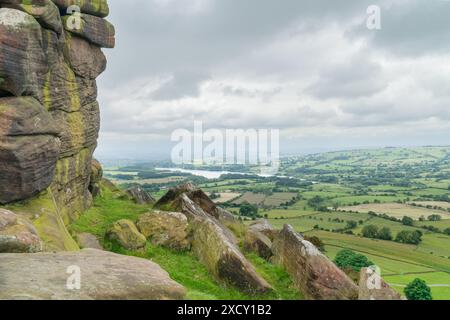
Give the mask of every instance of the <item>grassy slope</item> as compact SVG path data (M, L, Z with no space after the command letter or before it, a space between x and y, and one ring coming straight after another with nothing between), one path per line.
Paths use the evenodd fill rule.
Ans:
M157 263L170 274L173 279L186 287L188 291L187 299L211 299L215 300L234 299L301 299L301 297L292 286L292 282L286 272L279 268L252 254L248 254L247 258L253 263L257 270L275 289L274 293L258 296L246 295L231 287L224 286L215 281L203 265L189 252L179 253L163 248L154 246L148 243L145 250L140 252L127 251L103 240L104 246L114 252L146 258ZM96 199L94 206L77 221L70 226L70 232L75 233L88 232L94 234L100 239L104 239L104 235L107 229L111 224L120 219L129 219L134 221L143 213L147 212L150 208L135 204L129 200L121 198L119 193L115 193L102 187L103 196Z

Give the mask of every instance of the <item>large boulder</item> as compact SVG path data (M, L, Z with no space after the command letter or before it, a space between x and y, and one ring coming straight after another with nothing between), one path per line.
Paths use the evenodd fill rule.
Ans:
M101 186L100 186L103 176L103 169L99 161L95 159L92 159L91 164L91 172L89 184L89 190L94 198L98 196L101 195Z
M231 242L222 229L211 219L192 221L193 234L192 249L201 262L206 266L211 273L219 279L240 289L246 292L255 293L264 293L272 290L272 287L258 274L253 266L243 255L235 244Z
M197 257L208 269L219 280L248 292L266 292L272 289L270 285L256 271L254 267L244 256L239 249L237 240L233 233L220 221L215 204L202 191L191 184L185 184L168 191L157 203L154 207L166 210L170 210L183 213L188 219L190 224L192 236L192 250Z
M146 243L146 237L140 233L134 223L130 220L122 219L113 224L108 231L106 235L108 239L116 242L126 249L133 250L140 249L144 247Z
M100 243L98 239L95 235L88 233L81 233L76 235L76 239L79 246L83 249L94 249L103 250L103 248Z
M272 241L274 240L278 233L278 231L265 219L261 219L254 221L249 224L249 229L253 230L253 231L262 233Z
M24 218L19 216L12 212L4 209L0 209L0 253L33 253L42 251L42 244L36 230L29 221Z
M154 211L150 213L145 214L140 217L137 223L137 227L142 234L154 244L177 250L185 250L190 248L188 221L185 215L181 213L173 212Z
M198 188L191 183L185 183L169 190L155 205L156 208L161 207L170 208L177 212L184 204L181 195L184 195L188 198L199 207L206 213L211 216L220 221L228 223L231 222L237 222L233 215L229 212L217 206L207 195L204 191Z
M362 268L360 273L359 290L359 300L402 300L402 296L388 285L377 271L373 268Z
M38 101L32 98L0 98L0 203L7 203L28 198L49 187L54 177L54 173L60 150L60 141L58 137L60 129Z
M25 96L32 96L41 101L43 96L41 88L43 83L43 79L48 70L47 60L43 48L42 30L40 25L31 15L15 9L5 8L0 8L0 96L4 95Z
M151 195L142 188L140 186L136 186L126 190L127 195L135 202L138 204L145 205L153 205L156 201Z
M257 253L259 256L267 260L268 260L273 256L272 249L272 243L270 239L265 235L261 232L250 229L248 229L245 236L244 243L244 248L245 250Z
M88 42L76 36L74 36L70 33L66 32L64 51L66 59L77 76L89 79L96 79L106 68L107 61L105 56L99 47Z
M86 249L79 252L20 254L2 254L0 261L1 278L0 285L0 299L17 300L153 300L184 299L186 292L185 288L172 280L168 274L156 264L148 260L120 255L92 249ZM80 289L70 287L77 284L76 275L80 276Z
M303 293L306 298L314 300L353 300L358 298L358 288L349 277L315 247L314 245L307 241L289 225L286 224L273 243L272 248L274 254L273 261L278 264L284 267L286 271L290 274L299 291Z
M106 20L92 15L81 13L79 16L81 22L79 28L72 26L68 20L71 16L63 16L63 20L65 29L66 30L80 37L85 39L91 43L97 46L104 48L113 48L115 45L115 29L113 25Z

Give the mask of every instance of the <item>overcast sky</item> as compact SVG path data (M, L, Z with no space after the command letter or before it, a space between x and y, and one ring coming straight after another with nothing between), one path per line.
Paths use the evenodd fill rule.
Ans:
M108 18L115 26L117 32L116 49L104 51L108 58L108 69L98 80L102 117L102 127L97 156L101 158L156 158L170 155L170 133L177 128L193 129L193 120L202 120L207 128L276 128L281 130L281 152L286 153L300 153L345 148L404 145L448 145L450 140L450 1L438 0L344 0L113 0L109 0L111 14ZM370 30L366 27L367 9L372 3L381 6L381 30Z

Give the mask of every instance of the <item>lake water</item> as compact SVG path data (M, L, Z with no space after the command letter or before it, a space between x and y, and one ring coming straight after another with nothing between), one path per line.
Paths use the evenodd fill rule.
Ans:
M200 176L205 178L208 179L216 179L220 178L221 175L226 174L230 174L249 175L257 175L263 177L269 177L270 175L251 174L247 173L232 172L226 171L218 171L196 170L192 170L177 168L155 168L155 170L160 171L179 172L184 173L188 173L196 176Z

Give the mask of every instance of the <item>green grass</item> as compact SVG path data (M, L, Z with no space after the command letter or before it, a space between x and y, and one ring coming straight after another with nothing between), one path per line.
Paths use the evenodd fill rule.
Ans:
M95 198L94 205L75 222L69 226L69 231L72 233L77 233L86 232L96 235L102 242L106 231L113 223L121 219L129 219L135 222L140 215L149 211L151 207L136 204L128 199L121 197L121 194L113 192L106 188L102 188L102 196Z

